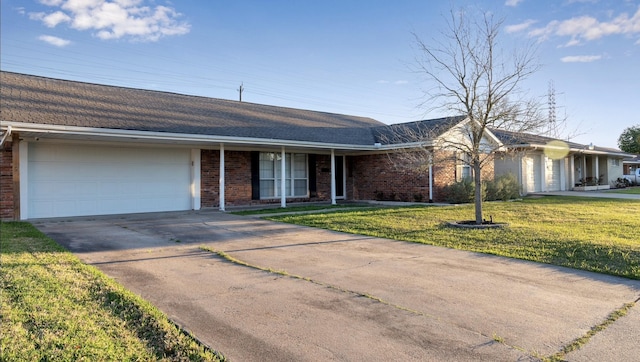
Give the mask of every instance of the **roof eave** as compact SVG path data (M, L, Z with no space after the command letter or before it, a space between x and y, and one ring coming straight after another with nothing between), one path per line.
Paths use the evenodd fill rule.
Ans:
M11 129L14 133L25 132L47 136L70 136L91 137L115 141L156 141L160 143L165 142L200 145L207 144L216 145L222 143L240 145L298 147L322 149L336 149L360 151L380 150L380 146L375 144L369 145L346 144L302 141L294 140L241 137L163 132L84 127L39 124L18 122L3 121L1 128L5 130Z
M629 158L629 154L623 152L619 152L607 151L603 150L589 149L587 145L582 148L570 147L568 151L575 154L578 153L593 155L606 155L617 156L625 158ZM518 148L541 149L561 149L561 147L556 146L552 146L545 144L523 143L521 144L511 144L504 146L507 148Z

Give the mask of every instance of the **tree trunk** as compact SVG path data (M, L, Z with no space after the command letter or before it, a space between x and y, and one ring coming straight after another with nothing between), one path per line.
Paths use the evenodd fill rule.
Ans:
M481 225L483 221L482 198L482 183L481 166L479 160L474 160L473 165L474 178L475 188L475 220L476 224Z

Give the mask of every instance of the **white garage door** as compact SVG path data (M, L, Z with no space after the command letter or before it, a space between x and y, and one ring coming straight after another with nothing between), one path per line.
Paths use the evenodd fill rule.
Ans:
M550 158L545 158L546 167L546 191L561 191L561 160L554 160Z
M541 192L541 182L540 178L541 174L539 157L527 156L523 158L524 167L523 172L525 176L525 181L526 193Z
M191 209L190 186L191 182L190 161L190 150L174 149L139 148L31 143L28 150L28 167L27 214L29 218L72 216L164 211L187 210Z

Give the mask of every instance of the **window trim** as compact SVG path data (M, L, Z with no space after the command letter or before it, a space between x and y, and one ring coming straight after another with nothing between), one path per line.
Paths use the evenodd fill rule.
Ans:
M285 153L285 189L289 192L285 196L286 199L304 198L309 198L309 175L308 154L302 153ZM282 155L277 152L260 152L258 159L260 163L259 169L262 169L263 155L272 155L274 159L270 161L273 177L263 178L261 171L258 175L259 180L260 196L260 200L271 200L281 198L280 191L281 191L280 182L281 170L279 169L281 160L278 158ZM300 162L299 166L304 165L304 177L295 177L295 158L300 155L304 156L303 162ZM272 182L273 188L273 195L263 196L266 193L262 187L263 181ZM296 181L304 180L305 186L305 194L295 194L296 186Z

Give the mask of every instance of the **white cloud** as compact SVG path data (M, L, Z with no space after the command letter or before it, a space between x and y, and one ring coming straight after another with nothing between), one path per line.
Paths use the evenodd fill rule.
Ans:
M580 56L568 56L561 58L561 61L565 63L569 63L580 62L584 63L596 61L602 59L602 55L582 55Z
M561 21L554 20L550 22L544 27L533 29L528 33L530 37L535 37L542 41L549 39L551 36L566 37L570 38L564 46L573 46L581 44L585 42L596 40L607 36L616 35L624 35L635 36L640 35L640 6L634 15L630 17L627 13L623 13L618 16L607 21L602 21L590 16L583 16Z
M396 85L402 85L410 83L406 80L398 80L393 83Z
M510 6L514 7L516 6L524 0L506 0L505 3L506 6Z
M45 42L58 47L64 47L70 44L72 42L71 41L54 36L46 35L41 35L38 39Z
M529 19L519 24L517 24L509 25L505 27L505 31L508 33L514 33L523 31L529 28L534 24L536 23L536 21L531 19Z
M68 22L72 19L68 15L60 11L54 12L49 14L41 12L37 13L30 13L29 15L30 19L34 20L38 20L43 22L43 24L50 28L52 28L63 22Z
M29 13L30 18L41 22L48 27L52 28L62 23L68 23L71 28L82 31L89 30L94 31L94 35L101 39L112 39L127 38L140 41L156 41L165 36L187 34L190 30L190 25L186 22L178 20L183 15L166 6L145 6L143 0L39 0L43 5L59 8L51 13Z

